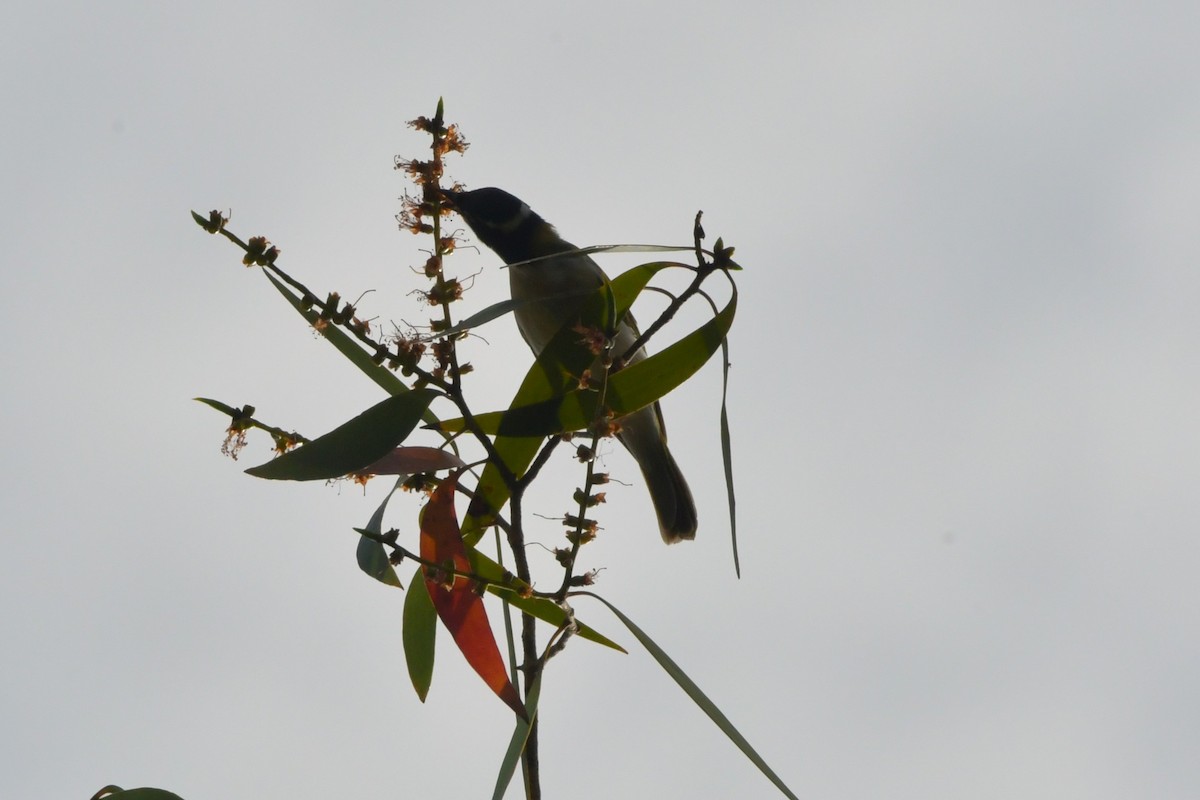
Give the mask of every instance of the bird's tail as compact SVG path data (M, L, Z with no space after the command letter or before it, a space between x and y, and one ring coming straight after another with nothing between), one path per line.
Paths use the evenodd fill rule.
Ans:
M694 539L698 524L697 510L688 484L668 448L659 405L655 404L620 420L622 429L618 437L634 457L642 471L657 515L662 538L668 544Z

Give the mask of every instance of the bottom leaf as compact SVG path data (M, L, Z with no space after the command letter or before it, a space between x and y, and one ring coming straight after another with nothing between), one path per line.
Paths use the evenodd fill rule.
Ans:
M746 756L784 795L794 800L798 799L761 757L724 714L656 643L617 608L597 594L581 591L573 594L591 597L601 602L619 618L666 672Z
M422 572L419 567L407 589L403 611L402 637L408 674L420 701L425 702L431 686L434 665L437 624L437 614L430 598Z

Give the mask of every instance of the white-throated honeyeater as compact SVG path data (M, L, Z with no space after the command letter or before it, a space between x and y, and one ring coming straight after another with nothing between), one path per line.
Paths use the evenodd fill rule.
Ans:
M593 259L559 236L554 228L519 199L499 188L483 188L471 191L443 191L448 204L459 213L475 235L508 265L511 297L522 303L513 311L519 330L536 357L562 327L577 321L581 302L572 302L569 298L582 298L602 284L604 274ZM619 419L617 437L637 461L648 487L663 539L668 543L694 538L697 527L697 512L691 491L669 449L661 409L657 402ZM617 331L612 352L619 355L633 345L639 335L632 315L627 314ZM627 359L631 364L647 357L644 347Z

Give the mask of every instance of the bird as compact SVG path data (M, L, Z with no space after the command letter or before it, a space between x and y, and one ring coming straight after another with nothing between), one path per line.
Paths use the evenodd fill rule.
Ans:
M563 326L577 321L579 306L563 298L585 296L603 284L605 276L597 262L560 237L555 228L517 197L499 188L489 187L467 191L441 190L448 207L457 212L478 239L509 265L510 297L518 303L513 312L520 333L536 358ZM637 462L646 483L664 542L671 544L694 539L698 523L696 507L690 488L668 447L661 405L656 402L619 419L616 437ZM626 314L615 335L613 353L623 354L640 336L632 314ZM648 356L642 347L627 360L632 364Z

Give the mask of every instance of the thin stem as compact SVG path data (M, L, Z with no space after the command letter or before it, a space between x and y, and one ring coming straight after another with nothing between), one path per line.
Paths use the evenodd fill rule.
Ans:
M518 485L510 494L511 517L508 538L513 554L518 577L528 583L532 583L524 542L522 517L523 485ZM542 668L537 647L535 618L530 614L522 613L521 637L525 696L527 697ZM539 722L536 716L531 725L522 757L522 761L529 799L540 800L540 789L538 743Z
M553 452L564 439L560 436L555 436L548 439L539 453L525 473L517 482L518 487L521 491L535 479L538 474L548 461Z

